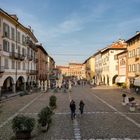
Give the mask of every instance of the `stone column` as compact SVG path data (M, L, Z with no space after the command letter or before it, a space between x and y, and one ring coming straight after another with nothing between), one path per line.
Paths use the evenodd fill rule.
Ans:
M45 81L44 84L45 91L47 91L47 81Z
M0 88L0 101L2 97L1 88L0 86Z
M43 91L43 80L41 83L41 91Z
M13 93L16 93L16 85L17 84L13 83L12 88Z
M24 82L24 91L26 91L26 82Z

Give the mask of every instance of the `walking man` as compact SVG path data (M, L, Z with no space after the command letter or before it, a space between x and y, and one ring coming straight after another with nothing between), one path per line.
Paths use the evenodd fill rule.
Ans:
M71 115L71 119L73 120L74 119L76 114L75 115L76 106L74 101L72 99L70 103Z
M84 106L85 105L82 99L79 104L79 108L81 115L83 114Z

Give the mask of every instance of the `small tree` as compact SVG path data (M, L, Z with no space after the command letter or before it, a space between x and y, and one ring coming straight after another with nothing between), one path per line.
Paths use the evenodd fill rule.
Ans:
M41 127L46 127L45 132L47 129L52 121L52 118L51 118L53 114L53 111L48 106L42 109L38 115L38 122L40 124ZM44 129L41 130L44 131ZM47 127L46 126L47 126Z
M18 139L22 139L20 138L25 139L26 139L31 137L31 133L35 125L35 119L33 118L21 115L19 115L15 117L12 121L12 128L16 135L17 140Z
M57 105L56 104L56 100L57 100L56 96L52 95L50 98L49 105L52 109L55 109Z

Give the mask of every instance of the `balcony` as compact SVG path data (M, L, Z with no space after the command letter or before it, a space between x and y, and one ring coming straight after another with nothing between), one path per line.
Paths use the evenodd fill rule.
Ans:
M135 62L139 60L139 56L136 56L135 58Z
M0 73L4 73L5 71L4 66L0 66Z
M19 58L22 62L25 58L25 55L21 54L19 54L19 55L20 58Z
M25 55L18 53L14 52L10 52L12 53L10 54L11 58L23 61L25 59Z
M140 71L136 71L138 72L135 72L135 76L140 76Z
M30 75L36 75L37 73L37 71L35 70L30 70Z
M30 62L31 61L33 60L33 56L29 55L28 54L27 58Z
M10 55L11 58L16 59L20 59L20 57L19 53L13 52L11 52Z

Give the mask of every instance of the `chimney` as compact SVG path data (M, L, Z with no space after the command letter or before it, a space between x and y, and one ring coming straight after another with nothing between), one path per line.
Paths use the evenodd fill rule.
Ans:
M16 14L12 14L11 17L15 19L17 22L18 20L18 18Z

